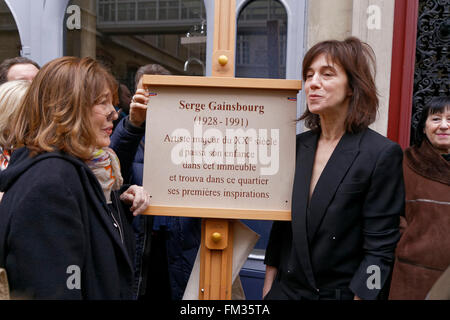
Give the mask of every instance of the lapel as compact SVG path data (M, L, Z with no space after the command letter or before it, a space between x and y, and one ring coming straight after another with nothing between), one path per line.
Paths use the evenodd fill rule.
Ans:
M341 139L329 160L320 177L311 199L310 210L308 218L307 213L310 185L315 156L319 135L318 133L311 133L297 146L297 160L294 184L293 190L294 190L292 202L292 224L293 240L297 253L297 257L303 268L305 275L313 289L317 289L311 262L310 249L310 245L315 234L338 187L359 152L359 141L364 133L354 134L345 134Z
M293 240L297 253L297 257L301 264L304 271L305 275L313 289L316 289L315 281L310 257L306 221L306 216L309 193L309 189L316 148L319 135L311 132L297 146L297 157L294 184L293 188L292 211L292 226Z
M316 185L310 201L310 212L308 216L308 237L309 243L312 243L315 235L327 211L328 206L334 197L337 190L359 152L359 142L363 134L364 133L352 134L346 133L341 139L333 152L324 169Z
M85 169L86 177L89 181L89 183L86 183L87 190L87 194L91 199L96 211L113 241L116 246L122 254L128 265L131 270L133 270L133 264L127 251L124 243L122 243L121 237L116 229L113 225L113 222L110 211L100 185L97 179L90 169L86 165ZM121 226L123 232L124 228ZM86 172L86 168L89 169Z

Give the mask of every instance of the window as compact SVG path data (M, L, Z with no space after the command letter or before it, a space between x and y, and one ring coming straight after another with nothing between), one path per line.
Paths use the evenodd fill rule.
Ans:
M279 1L273 0L256 0L248 2L241 11L238 18L237 29L236 72L236 77L263 78L270 78L275 79L282 78L286 78L286 54L287 14L285 8Z
M20 37L15 20L8 6L4 0L0 0L0 64L3 60L20 56L21 46L21 42Z
M97 59L107 66L119 82L126 84L130 91L134 91L134 70L139 66L156 63L161 65L176 75L204 75L206 56L206 15L203 0L101 0L92 1L71 0L68 5L78 5L81 9L81 29L70 30L64 26L65 34L64 55L84 57L89 56ZM190 41L185 41L189 33Z
M157 18L157 1L153 0L154 1L139 1L137 5L138 9L137 11L138 13L138 20L156 20Z
M137 13L136 9L136 5L135 1L122 1L117 4L117 7L118 21L135 21L136 19L136 13Z
M98 17L101 21L106 22L112 22L116 21L116 8L115 1L113 0L99 0L98 3ZM77 4L76 1L73 1L73 4Z
M275 0L254 0L248 2L239 14L237 26L236 65L235 77L256 78L269 78L273 79L286 78L287 18L286 10L280 2ZM257 256L263 257L267 244L272 223L271 221L243 220L251 229L261 235L260 239L256 245L253 254Z
M248 37L244 35L241 35L237 37L236 56L236 63L238 66L242 66L249 65L250 61L249 52L249 41Z

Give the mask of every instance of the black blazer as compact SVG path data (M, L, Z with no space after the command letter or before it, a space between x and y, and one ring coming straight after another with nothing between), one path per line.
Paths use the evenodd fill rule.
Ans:
M319 134L309 131L297 136L297 158L292 199L292 222L274 222L266 253L266 264L277 267L279 272L273 285L284 287L284 297L294 298L302 296L304 292L309 297L319 295L321 291L346 290L364 299L376 299L390 275L395 247L399 239L399 217L404 209L404 188L402 168L402 150L398 145L370 129L357 134L345 134L338 144L322 173L309 203L309 194L312 171Z
M0 190L6 192L0 204L0 266L6 268L13 297L19 297L35 299L133 299L135 295L133 267L134 234L130 224L131 214L125 216L124 210L112 211L107 204L98 180L84 162L61 152L46 153L30 158L26 147L13 152L9 167L0 173ZM113 201L118 202L117 194L112 194Z

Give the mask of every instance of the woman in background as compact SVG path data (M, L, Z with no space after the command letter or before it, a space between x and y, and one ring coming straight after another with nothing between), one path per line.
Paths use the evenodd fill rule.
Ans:
M397 247L389 299L424 300L428 292L450 264L450 141L450 97L438 97L431 100L422 110L415 135L415 142L413 146L405 150L403 165L406 193L406 207L405 214L401 219L402 235Z
M4 83L5 84L0 85L0 171L5 170L9 164L12 146L8 145L8 140L10 136L10 130L7 129L8 125L12 120L12 118L18 107L22 102L23 98L27 91L30 85L30 81L17 80ZM4 194L0 191L0 202Z
M7 142L10 136L11 132L7 129L8 125L12 120L12 118L18 107L22 102L25 95L30 85L30 81L17 80L4 83L5 84L0 85L0 170L3 170L7 168L10 158L11 146Z

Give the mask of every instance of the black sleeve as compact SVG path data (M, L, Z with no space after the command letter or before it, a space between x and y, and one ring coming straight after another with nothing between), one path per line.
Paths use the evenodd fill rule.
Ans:
M290 233L291 223L290 221L274 221L271 230L266 250L264 264L278 268L279 268L283 243L283 239L286 235ZM299 145L301 134L296 134L296 161L298 156Z
M119 122L112 135L111 138L110 148L114 150L118 157L120 162L122 174L124 181L126 182L130 181L131 171L132 165L137 151L140 143L145 134L145 128L133 126L129 121L129 115Z
M40 181L32 181L29 185L24 187L21 194L10 199L14 201L10 206L13 211L8 239L8 252L6 256L6 266L10 280L12 295L17 295L25 298L42 299L82 299L82 288L77 286L81 281L84 264L86 238L84 234L81 210L79 206L79 200L69 188L64 180L75 178L70 175L53 179L55 176L50 173L50 177L41 177ZM22 200L18 201L19 196Z
M405 195L402 165L403 152L398 144L390 144L379 154L363 209L363 243L364 257L350 283L350 289L359 297L363 299L376 299L390 275L394 256L395 247L400 237L399 228L399 217L404 212Z
M274 221L272 227L269 238L268 244L266 250L264 264L278 268L280 263L283 241L283 237L290 231L287 229L291 227L291 222L287 221Z
M135 218L135 217L130 209L131 205L124 202L120 200L120 195L126 191L127 191L130 186L132 185L128 184L123 184L120 189L115 191L112 191L112 197L116 197L115 198L117 202L116 205L121 207L119 212L123 212L127 222L131 224Z

